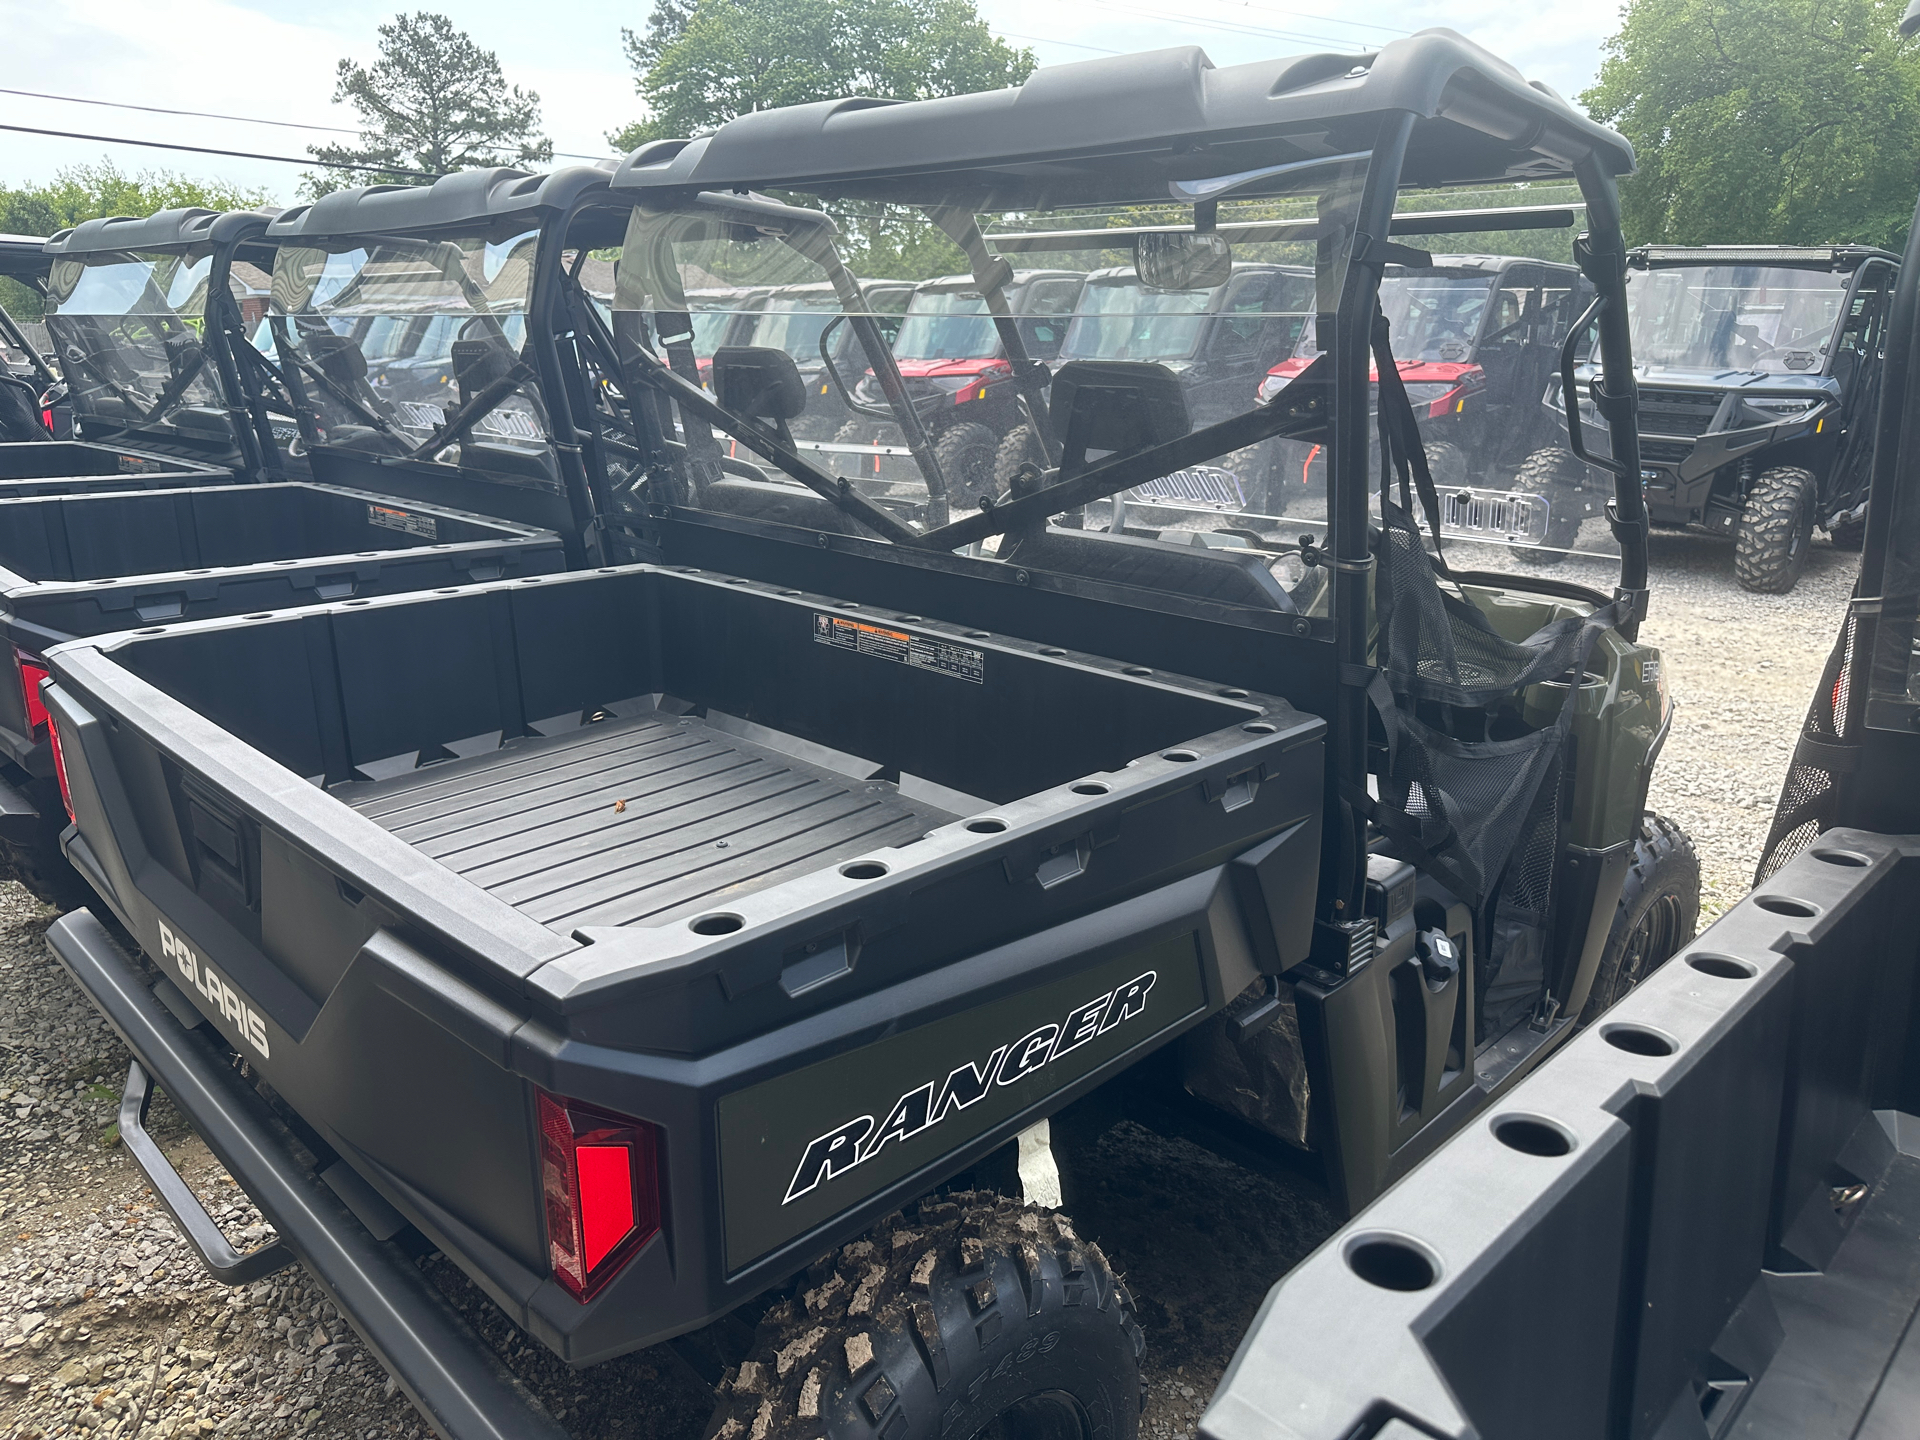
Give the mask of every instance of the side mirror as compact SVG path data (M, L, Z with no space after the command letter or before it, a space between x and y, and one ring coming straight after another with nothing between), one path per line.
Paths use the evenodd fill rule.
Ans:
M798 417L806 410L806 388L792 356L774 347L728 346L715 350L711 374L715 398L723 408L754 419L789 421Z
M1179 291L1211 290L1226 282L1231 273L1232 253L1229 243L1217 233L1146 233L1135 237L1135 268L1143 284L1154 290Z

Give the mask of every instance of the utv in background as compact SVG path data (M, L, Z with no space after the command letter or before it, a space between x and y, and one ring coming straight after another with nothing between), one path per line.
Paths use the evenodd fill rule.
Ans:
M1134 266L1112 267L1089 273L1054 363L1056 367L1075 361L1122 361L1161 364L1177 378L1194 425L1209 425L1245 410L1249 388L1277 356L1289 352L1313 317L1315 275L1307 268L1235 260L1226 279L1211 289L1176 291L1152 289L1142 283ZM1202 490L1223 504L1245 503L1257 449L1235 459L1239 471L1210 466L1206 473L1164 477L1129 495L1127 499L1198 498ZM1045 461L1024 422L1007 433L995 463L995 494L1006 494L1022 464ZM1049 236L1007 233L987 237L1000 253L1017 253L1049 242Z
M1488 539L1484 524L1459 503L1461 487L1494 485L1501 472L1512 473L1554 436L1552 416L1540 413L1539 397L1556 368L1560 350L1576 316L1591 299L1593 287L1574 266L1512 256L1436 253L1430 266L1389 265L1379 291L1382 310L1389 324L1396 366L1417 412L1430 470L1442 496L1444 533L1466 539ZM1313 467L1324 462L1323 453L1297 445L1277 447L1268 487L1276 514L1292 499L1314 490ZM1264 402L1280 392L1320 354L1312 332L1302 335L1293 355L1272 368L1258 393Z
M303 378L358 280L321 294L327 264L465 273L502 234L525 246L526 346L570 476L592 501L594 571L67 643L42 689L77 818L66 845L159 970L142 969L87 915L59 922L50 943L138 1055L123 1113L130 1147L225 1280L302 1260L446 1436L554 1434L415 1263L437 1246L525 1331L577 1365L672 1340L716 1381L724 1440L1135 1435L1141 1337L1129 1291L1049 1189L1051 1116L1141 1115L1363 1205L1665 958L1648 904L1692 902L1684 846L1643 811L1671 707L1657 654L1635 638L1649 598L1638 485L1618 488L1623 565L1615 592L1437 571L1410 512L1436 512L1415 417L1373 320L1401 188L1574 175L1590 207L1589 275L1618 300L1626 143L1457 35L1429 31L1364 55L1307 55L1218 70L1191 47L1057 67L1009 91L877 107L831 102L745 116L702 138L644 145L614 175L492 173L336 194L275 222ZM1001 501L949 521L941 463L874 318L847 318L912 457L925 506L897 512L813 462L791 436L809 396L789 353L723 346L701 385L684 278L788 261L864 307L822 208L776 203L756 188L857 202L960 243L1045 458ZM1155 290L1209 293L1231 277L1233 226L1282 202L1313 218L1320 361L1273 400L1195 429L1178 376L1153 361L1047 361L1030 353L977 217L987 211L1066 226L1146 204L1179 223L1107 235ZM1056 517L1275 438L1330 446L1328 544L1227 552L1052 524ZM312 461L387 476L496 460L450 435L524 381L488 332L456 356L469 397L405 453L389 416L330 426ZM236 1257L138 1128L156 1079L278 1228L280 1247ZM1370 514L1368 364L1380 353L1384 463L1421 496ZM582 292L573 258L623 245L610 323ZM1623 309L1600 344L1608 384L1633 390ZM1012 1141L1027 1153L1018 1197L979 1190ZM267 1105L298 1122L296 1153Z
M1023 421L1014 369L1000 325L1010 322L1018 331L1027 359L1045 363L1058 355L1085 276L1069 270L1015 270L999 291L1008 321L992 312L975 276L958 274L917 284L892 342L895 363L945 474L952 509L976 509L979 496L992 494L1000 445ZM886 478L909 467L901 465L903 439L877 377L870 370L853 388L845 403L857 413L835 435L836 444L862 448L846 453L842 465L848 473Z
M1868 246L1644 246L1630 253L1627 301L1639 374L1640 474L1652 523L1733 538L1735 575L1744 588L1764 593L1790 592L1804 570L1815 526L1827 528L1837 547L1858 549L1863 531L1872 453L1872 419L1879 405L1885 329L1900 258ZM1563 437L1530 457L1515 486L1546 498L1549 515L1538 558L1548 560L1570 546L1582 522L1602 512L1607 488L1588 464L1611 468L1591 363L1575 363L1571 348L1544 396ZM1569 447L1561 396L1569 386L1579 398L1580 429Z

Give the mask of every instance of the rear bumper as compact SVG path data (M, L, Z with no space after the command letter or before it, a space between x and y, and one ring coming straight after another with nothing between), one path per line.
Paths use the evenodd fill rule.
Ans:
M85 909L61 917L48 931L49 949L129 1046L141 1068L160 1085L354 1327L439 1435L449 1440L564 1440L565 1433L424 1277L396 1242L377 1240L327 1186L296 1163L262 1101L242 1084L215 1045L188 1030L159 999L103 926ZM192 1240L191 1213L181 1219Z

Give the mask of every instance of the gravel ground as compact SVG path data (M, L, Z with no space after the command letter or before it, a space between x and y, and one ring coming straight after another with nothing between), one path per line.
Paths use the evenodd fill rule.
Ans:
M44 950L48 913L15 885L0 883L0 979L11 995L0 1029L0 1440L50 1440L57 1436L304 1436L322 1440L409 1440L429 1433L315 1287L297 1269L231 1292L206 1279L117 1142L113 1121L129 1057ZM1680 712L1654 783L1653 804L1688 828L1702 854L1709 917L1744 894L1805 707L1840 620L1856 559L1818 543L1807 577L1790 597L1751 596L1733 584L1729 546L1683 537L1656 537L1654 611L1643 633L1664 650ZM1140 1301L1149 1342L1147 1440L1185 1440L1267 1288L1333 1229L1333 1215L1309 1193L1250 1174L1184 1141L1164 1139L1128 1122L1061 1158L1070 1209L1082 1233L1102 1242ZM574 1376L543 1350L529 1349L444 1261L430 1270L580 1440L699 1440L711 1404L705 1391L668 1360L639 1355ZM238 1246L256 1244L271 1231L160 1096L149 1126ZM1559 574L1605 585L1608 566L1574 560Z

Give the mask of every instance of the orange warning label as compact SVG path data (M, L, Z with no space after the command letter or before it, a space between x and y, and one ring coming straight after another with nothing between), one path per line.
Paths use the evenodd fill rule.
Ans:
M838 616L816 613L814 617L814 637L817 642L976 683L984 683L984 651L954 644L938 637L925 636Z

